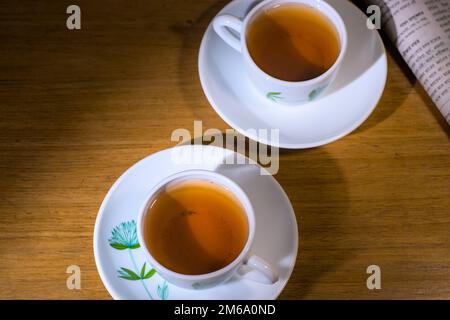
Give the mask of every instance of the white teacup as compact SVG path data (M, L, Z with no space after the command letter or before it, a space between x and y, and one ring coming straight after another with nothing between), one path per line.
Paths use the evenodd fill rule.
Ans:
M204 170L187 170L168 177L156 185L150 192L146 198L139 212L137 222L137 233L140 245L144 250L146 257L152 266L164 279L173 284L180 287L194 289L204 289L213 287L222 283L230 279L234 274L268 284L272 284L278 281L278 273L275 268L261 258L250 254L255 232L255 220L253 208L248 198L243 190L234 182L228 178L215 172ZM237 197L244 209L247 218L248 226L248 238L241 252L231 263L220 269L206 274L196 275L189 275L178 273L165 267L156 260L152 255L146 244L143 233L144 221L148 212L149 207L155 199L161 189L169 183L192 179L199 180L204 180L215 183L222 187L227 189Z
M226 14L217 16L213 21L213 27L217 34L229 45L243 55L244 65L251 80L259 92L269 99L276 102L286 104L297 104L307 102L315 98L327 88L335 78L344 57L347 45L347 33L345 25L342 19L335 9L323 0L265 0L254 7L246 16L243 20L231 15ZM340 52L335 62L327 71L315 78L308 80L295 82L280 80L266 73L256 65L248 51L246 37L248 24L256 16L264 10L284 3L294 3L308 5L318 10L330 20L334 25L339 35L340 45ZM234 35L229 29L233 30L239 34L239 38Z

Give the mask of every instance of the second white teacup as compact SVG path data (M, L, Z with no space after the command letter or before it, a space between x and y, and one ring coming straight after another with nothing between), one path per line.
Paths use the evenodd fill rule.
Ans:
M254 280L265 283L269 285L278 281L278 273L275 268L264 260L250 253L252 246L255 233L255 218L253 208L250 201L244 191L234 182L228 178L218 173L205 170L187 170L168 177L160 182L150 191L143 204L139 212L137 222L137 233L140 245L144 250L146 257L154 269L165 279L176 286L193 289L204 289L216 286L226 281L236 274ZM148 235L146 239L146 220L152 213L151 207L157 201L161 191L170 185L174 185L188 181L202 181L213 184L221 188L225 189L237 199L242 207L244 212L248 228L245 243L242 249L236 258L222 268L203 274L184 274L170 269L157 259L150 249ZM170 232L171 241L182 241L180 236L175 232ZM159 229L163 226L157 226ZM178 201L174 199L170 201Z
M258 4L247 14L243 20L228 14L219 15L213 21L213 27L217 34L229 45L242 54L246 71L257 90L268 99L275 102L283 104L298 104L310 101L314 99L322 93L332 82L335 78L340 67L347 47L347 33L345 25L341 17L332 6L322 0L265 0ZM340 51L333 65L323 73L316 77L305 81L288 81L282 80L270 75L262 70L253 60L248 48L247 41L247 31L254 18L261 14L265 11L283 4L298 4L310 6L318 11L331 21L337 31L339 38ZM239 36L238 37L228 29L234 30Z

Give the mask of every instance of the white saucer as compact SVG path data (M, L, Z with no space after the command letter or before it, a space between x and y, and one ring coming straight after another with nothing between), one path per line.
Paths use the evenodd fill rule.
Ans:
M114 299L275 299L284 288L292 272L296 260L298 245L298 234L296 218L291 203L277 181L271 175L260 175L260 167L252 164L238 165L225 165L225 159L235 156L248 162L248 158L229 150L211 146L194 145L167 149L149 156L132 166L115 182L104 199L98 214L94 231L94 252L96 264L101 278L106 288ZM166 282L157 273L146 279L128 280L119 277L133 278L131 271L140 276L143 264L146 263L144 275L151 275L151 269L137 241L135 223L138 210L145 196L154 185L169 175L188 169L203 169L216 171L234 180L247 194L255 209L256 229L252 252L265 259L276 267L280 274L279 280L273 285L262 284L236 276L226 283L215 288L202 290L189 290L179 288ZM174 150L182 155L184 161L173 161Z
M340 14L345 22L348 33L348 48L336 80L317 100L299 106L283 106L271 101L256 91L245 72L241 55L230 47L216 35L210 23L202 41L199 54L199 75L204 92L210 103L221 118L240 133L260 142L285 148L309 148L329 143L346 135L358 127L371 113L380 99L385 85L387 73L387 63L385 49L377 31L368 29L366 25L367 17L354 5L348 1L338 0L327 0ZM234 0L224 7L219 14L227 13L242 17L261 0ZM279 144L264 137L258 137L252 130L245 132L249 129L280 129Z

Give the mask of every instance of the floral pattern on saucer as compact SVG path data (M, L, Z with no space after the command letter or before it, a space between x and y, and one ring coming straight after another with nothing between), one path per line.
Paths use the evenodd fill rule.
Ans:
M240 165L235 169L234 165L227 165L226 160L232 158L241 163L249 163L250 159L234 151L213 146L195 145L186 145L177 147L184 160L180 163L173 163L174 148L159 151L141 160L126 170L111 187L101 204L94 228L93 251L100 278L113 299L121 300L162 300L166 299L185 300L255 300L276 299L285 286L289 279L297 258L298 244L298 230L294 211L288 197L272 175L261 175L262 168L255 164ZM182 288L165 281L158 273L151 272L151 265L137 236L136 215L145 198L158 182L170 175L190 169L212 170L220 173L237 182L253 201L258 223L251 253L262 254L269 261L277 266L280 273L280 280L271 286L237 276L219 286L199 290ZM196 162L189 157L194 154L210 155L206 161ZM275 211L278 218L273 219ZM121 268L131 270L132 274ZM146 275L151 277L142 280Z
M132 266L131 268L121 267L117 270L119 278L131 281L139 281L143 287L149 299L153 301L153 296L148 288L145 280L150 279L156 272L156 270L150 267L150 270L147 271L146 263L145 261L141 268L138 268L133 254L133 250L141 248L137 237L136 222L133 220L130 221L122 222L111 230L111 236L108 240L110 246L117 250L128 250L129 255ZM158 284L156 291L157 296L162 300L167 300L169 293L169 286L165 280L161 285Z

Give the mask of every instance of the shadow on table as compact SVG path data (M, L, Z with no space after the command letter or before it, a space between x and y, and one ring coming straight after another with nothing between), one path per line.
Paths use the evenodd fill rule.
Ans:
M276 177L287 193L293 205L297 218L299 229L299 248L296 265L291 280L279 298L293 298L298 299L306 297L312 290L315 284L322 282L321 278L326 274L335 272L347 259L354 255L353 249L344 242L344 232L349 232L346 227L345 222L349 202L346 181L337 161L321 147L315 149L295 151L287 150L280 150L280 155L284 160Z
M352 247L344 243L344 234L349 232L345 223L349 200L346 182L338 162L323 148L316 148L307 150L295 150L279 149L280 156L283 160L275 177L288 196L293 206L297 220L299 232L299 246L296 264L290 279L280 298L303 298L310 293L314 285L321 282L321 278L326 274L335 272L342 264L354 254ZM210 144L204 141L216 141L210 137L202 140L202 136L189 141L184 145L195 144ZM219 172L241 176L238 168L235 173L229 170L234 168L232 164L227 166L219 168ZM214 138L219 140L225 141L225 133ZM265 253L258 250L257 254L263 257ZM247 148L245 156L250 156ZM279 264L281 268L287 267Z
M344 242L345 234L349 232L346 226L347 213L349 204L347 185L342 171L337 161L323 148L315 148L307 150L279 150L282 161L279 165L279 170L275 177L288 196L293 206L297 220L299 232L299 246L296 264L290 279L280 298L303 298L310 294L314 285L321 282L325 274L336 272L343 263L355 254L351 246ZM204 141L225 141L225 133L214 138L208 137L204 139L200 137L191 140L184 144L210 144ZM237 175L240 179L243 172L235 169L233 165L219 168L219 172L229 175ZM257 254L263 257L269 254L258 248ZM278 267L283 271L288 267L279 262ZM288 248L282 257L288 256L289 250ZM245 156L250 156L247 148Z
M450 127L441 114L434 103L421 85L417 85L417 79L399 52L386 33L387 28L394 30L393 33L397 33L392 19L386 18L390 26L383 26L380 35L388 53L397 67L399 68L408 81L409 86L403 85L404 81L400 81L402 85L398 85L399 81L393 78L391 72L388 72L388 77L384 93L377 107L369 118L356 130L351 134L357 134L373 127L382 122L395 112L395 111L403 102L407 98L411 91L416 90L424 103L436 119L439 125L446 134L450 137ZM367 5L357 1L352 1L361 11L365 12ZM390 11L388 8L385 15L390 16Z
M388 71L386 83L383 94L374 111L364 123L357 129L350 134L356 134L374 127L391 116L404 101L413 89L413 86L416 80L415 77L405 63L395 47L385 33L381 29L378 33L381 37L388 55L392 57L397 66L398 64L406 77L407 77L409 84L406 89L404 85L400 86L392 79L392 67L389 66L389 58L388 61ZM351 2L365 14L368 5L357 1L356 1ZM385 8L386 12L385 14L389 16L390 12L389 9ZM395 25L392 24L388 27L395 29ZM367 30L364 33L371 33L376 32Z
M396 48L387 37L384 33L380 33L389 56L391 57L390 61L394 63L396 68L398 68L406 79L407 83L401 79L395 79L392 72L388 72L388 76L386 86L378 105L370 116L359 128L352 132L352 134L358 134L374 127L388 118L397 110L413 91L417 92L423 102L435 118L442 130L450 137L450 128L442 115L423 87L417 80L415 76ZM389 70L393 70L394 66L390 66Z
M181 47L179 51L178 62L178 70L177 79L179 90L183 98L185 105L191 109L196 118L203 119L205 114L199 111L199 107L203 105L209 105L202 91L198 73L198 53L202 38L209 24L213 18L229 1L227 0L220 0L214 2L211 6L207 8L194 20L188 20L186 24L175 24L170 27L171 31L177 34L180 38ZM197 88L194 90L187 90L186 88L194 85ZM212 109L208 108L209 111L213 114Z
M445 132L448 138L450 139L450 127L449 123L447 123L444 117L440 112L434 103L423 88L424 87L420 86L417 91L426 105L430 112L431 113L432 113L441 129Z

